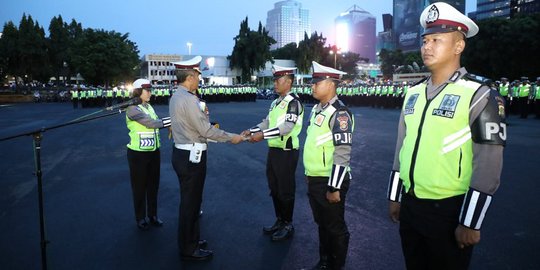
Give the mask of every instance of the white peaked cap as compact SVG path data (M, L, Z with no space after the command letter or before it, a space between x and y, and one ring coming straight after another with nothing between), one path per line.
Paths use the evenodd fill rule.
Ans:
M347 73L330 67L324 66L314 61L312 61L312 68L313 72L312 77L312 83L314 83L327 79L340 80L343 75L347 74Z
M191 59L183 61L176 62L172 62L177 70L194 70L200 73L202 73L200 70L200 64L202 60L202 57L200 56L196 56Z
M144 89L151 88L151 82L147 79L137 79L137 80L133 82L133 89L137 89L140 88Z
M420 22L425 31L421 36L437 33L446 33L455 31L459 31L465 35L467 39L474 36L479 32L479 27L469 18L447 3L441 2L437 2L427 6L421 14L420 18Z

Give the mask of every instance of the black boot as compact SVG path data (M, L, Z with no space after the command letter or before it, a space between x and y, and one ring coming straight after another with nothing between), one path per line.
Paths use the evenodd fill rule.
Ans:
M281 229L284 225L282 220L279 219L278 218L272 226L264 226L263 229L263 233L266 234L272 234Z
M292 224L287 222L285 222L283 227L275 232L272 236L272 241L282 241L287 239L291 237L294 233L294 228Z

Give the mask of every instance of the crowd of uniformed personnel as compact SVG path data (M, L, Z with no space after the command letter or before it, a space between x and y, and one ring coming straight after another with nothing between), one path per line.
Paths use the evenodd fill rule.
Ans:
M536 77L536 82L531 83L527 77L521 77L521 79L510 82L507 78L503 77L500 81L496 81L492 86L498 89L500 95L504 97L506 101L506 114L519 114L521 118L527 118L529 114L534 113L536 118L540 118L540 77Z
M403 102L403 98L409 87L409 83L405 81L401 82L384 81L382 82L373 82L353 84L341 84L336 90L337 93L341 100L349 106L366 106L386 108L399 108ZM292 92L298 95L303 103L316 103L312 95L311 85L297 85L293 87Z
M352 84L343 83L337 89L338 96L349 106L369 106L377 108L400 108L407 90L415 82L401 82L383 81ZM523 77L519 80L510 81L504 77L490 84L506 99L506 114L519 114L521 118L526 118L530 114L535 114L536 118L540 118L540 76L532 84L527 77ZM127 88L116 88L110 89L95 88L75 89L71 90L71 98L74 108L82 107L82 108L111 106L116 103L120 103L129 100L131 93ZM234 85L230 86L216 85L206 85L199 88L200 97L209 103L222 102L254 102L257 97L257 87L250 85ZM176 88L171 85L157 85L153 89L151 104L158 105L166 105ZM316 102L312 96L310 84L292 86L291 92L299 96L300 100L306 104L312 104Z
M70 92L73 108L77 108L80 106L83 108L111 106L115 103L117 104L131 99L131 91L124 87L120 88L116 87L112 89L105 89L97 87L93 88L73 89ZM228 102L232 101L239 102L254 102L256 99L257 91L256 87L247 85L217 86L202 86L199 90L200 96L207 102ZM153 87L153 91L150 103L156 105L167 105L171 96L177 89L172 85L157 85Z

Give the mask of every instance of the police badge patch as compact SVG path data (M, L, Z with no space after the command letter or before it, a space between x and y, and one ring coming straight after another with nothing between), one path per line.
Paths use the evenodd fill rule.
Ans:
M406 115L415 113L414 112L414 107L417 100L419 96L419 94L412 94L407 100L406 104L404 108L403 114Z
M459 102L460 96L457 95L445 94L440 105L439 104L439 108L433 110L432 115L434 115L449 118L453 118L455 113L458 102Z
M439 11L435 4L430 9L427 16L426 20L426 24L434 23L439 17Z
M336 118L337 121L339 121L339 126L340 130L345 131L349 130L348 129L349 116L344 112L340 112L338 116Z

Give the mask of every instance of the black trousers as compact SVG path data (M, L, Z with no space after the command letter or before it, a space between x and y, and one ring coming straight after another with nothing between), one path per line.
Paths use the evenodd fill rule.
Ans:
M464 195L438 200L419 199L407 194L403 194L402 198L400 214L400 231L401 241L407 269L423 269L427 270L438 269L467 269L469 265L473 248L472 246L461 249L458 246L455 237L455 230L458 225L458 220L463 201Z
M288 222L292 222L294 208L296 184L295 181L295 176L299 155L299 150L291 150L287 151L276 148L269 148L267 159L266 173L270 192L273 202L276 218Z
M319 240L319 248L320 258L327 258L332 269L341 269L344 267L347 255L350 235L344 218L345 202L350 183L349 175L348 173L341 187L340 192L341 201L338 203L329 203L326 197L328 177L311 177L307 176L308 182L308 196L314 219L318 226Z
M178 177L180 188L180 199L178 229L178 244L181 255L191 255L198 247L198 242L200 239L200 230L199 217L206 174L207 160L207 154L204 150L199 163L193 163L189 161L189 157L190 151L177 149L173 147L172 158L172 165Z
M135 151L128 148L127 151L127 157L129 166L135 216L136 220L139 220L147 217L157 216L157 201L160 179L160 153L159 149L152 151L145 152L141 151Z

